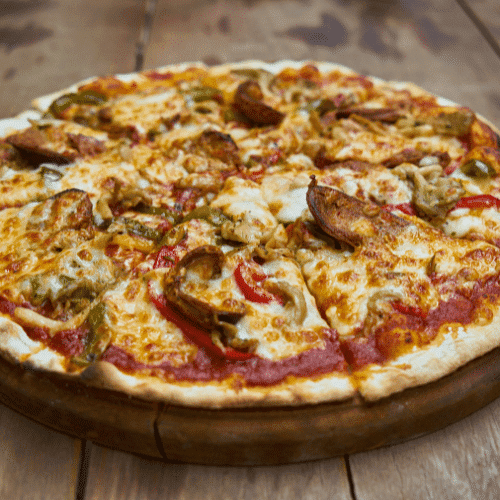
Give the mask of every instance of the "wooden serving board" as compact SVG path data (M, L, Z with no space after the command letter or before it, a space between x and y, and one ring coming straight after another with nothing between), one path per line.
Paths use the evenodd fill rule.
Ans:
M327 458L369 450L405 441L435 431L459 420L486 405L500 395L500 346L448 376L431 384L407 390L377 402L369 404L359 399L344 402L285 408L211 410L174 406L131 398L115 392L91 388L73 380L65 380L50 374L25 370L0 359L0 402L36 421L58 431L116 449L165 460L214 465L271 465Z

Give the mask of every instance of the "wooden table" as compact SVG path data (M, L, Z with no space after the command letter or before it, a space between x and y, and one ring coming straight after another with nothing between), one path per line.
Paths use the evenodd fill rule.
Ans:
M495 123L500 124L500 3L496 0L103 0L96 2L37 0L7 0L0 3L0 118L11 116L26 108L30 99L61 88L86 77L149 68L187 60L201 60L209 64L249 59L312 59L339 62L363 73L388 79L411 80L430 91L469 106ZM500 399L467 418L431 435L388 448L315 462L271 467L218 467L167 463L108 449L52 431L0 405L0 498L4 500L41 499L131 499L135 500L178 499L369 499L500 499Z

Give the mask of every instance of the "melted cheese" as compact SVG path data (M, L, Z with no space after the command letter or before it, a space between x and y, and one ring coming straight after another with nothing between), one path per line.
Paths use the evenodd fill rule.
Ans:
M290 173L288 174L277 174L264 178L261 187L263 197L278 221L284 223L292 222L299 218L304 210L308 210L306 198L307 188L310 181L308 173L300 173L297 175Z
M162 88L162 91L153 93L146 93L142 95L127 95L117 99L109 105L114 122L125 126L132 125L138 130L143 133L155 128L160 124L163 119L167 119L174 116L181 111L185 106L185 102L182 96L172 89L168 89L164 92Z
M196 278L189 280L189 284L185 289L190 295L215 307L224 309L224 305L236 302L244 304L245 314L234 325L235 329L234 336L237 340L255 342L255 354L267 359L276 360L296 355L305 350L316 347L323 348L322 333L328 326L318 312L313 298L307 288L299 268L293 261L285 258L272 259L262 265L262 270L267 276L266 280L267 284L278 291L284 286L298 296L297 303L289 297L282 303L275 299L265 304L246 299L235 278L235 268L243 261L247 260L247 251L236 253L232 252L226 256L221 275L211 279Z
M369 314L377 314L378 302L402 301L406 305L420 308L426 311L437 306L439 301L448 299L456 288L471 288L479 276L484 277L495 274L500 268L500 249L482 242L450 239L423 224L410 226L392 241L387 238L380 242L358 248L351 254L330 251L330 258L325 258L325 250L303 265L303 271L320 308L324 311L331 326L337 329L342 336L350 336L367 321ZM453 283L452 287L435 285L429 277L432 272Z
M262 196L261 188L254 182L233 177L231 177L226 182L223 189L215 199L211 202L211 207L221 209L223 213L231 218L233 223L227 225L226 237L247 243L253 244L265 241L269 238L273 230L277 225L277 221L271 212Z
M111 342L127 351L132 351L137 361L147 364L157 364L163 361L168 361L174 365L180 365L188 361L195 355L197 348L186 340L181 330L162 316L148 298L147 285L145 279L134 279L130 280L124 280L106 292L101 300L106 306L104 328L111 336Z

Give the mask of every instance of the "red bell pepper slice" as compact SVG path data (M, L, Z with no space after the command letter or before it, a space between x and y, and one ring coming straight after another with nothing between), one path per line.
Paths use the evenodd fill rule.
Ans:
M424 319L426 316L426 314L421 308L414 306L407 305L400 302L392 302L392 305L394 309L403 314L407 315L414 316Z
M169 267L173 267L180 260L180 256L178 254L177 250L177 246L170 246L166 245L166 246L161 247L157 254L155 261L153 265L153 269Z
M412 216L416 216L418 215L411 203L403 203L399 204L389 204L382 206L383 209L389 211L394 210L398 210L408 215Z
M474 209L490 208L492 207L496 208L500 208L500 199L495 197L491 195L476 195L474 196L464 197L457 202L453 209L465 208Z
M257 269L253 269L246 262L241 262L236 268L234 273L236 282L240 290L243 294L246 300L258 303L269 303L277 298L277 297L263 288L257 283L264 281L268 276L262 271Z
M212 342L208 332L191 323L171 307L163 296L154 293L149 285L148 290L150 299L160 313L168 320L176 325L190 341L207 352L217 357L235 361L243 361L256 356L252 353L242 352L229 347L227 347L223 350Z

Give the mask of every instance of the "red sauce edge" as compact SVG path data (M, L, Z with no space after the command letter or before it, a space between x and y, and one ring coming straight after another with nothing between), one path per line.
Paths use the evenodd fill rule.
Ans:
M300 377L317 376L327 373L336 372L346 372L347 364L341 351L337 332L330 329L325 329L325 349L316 348L306 351L281 361L272 361L256 357L242 361L228 360L210 356L203 349L199 349L193 361L177 367L165 362L158 365L149 365L141 363L135 360L134 356L116 345L111 345L102 358L126 372L133 372L146 369L158 371L179 381L189 381L198 382L214 380L222 380L234 375L240 375L245 381L247 386L270 386L281 382L290 376Z
M500 296L500 277L498 274L476 283L474 287L468 292L456 293L449 299L440 303L436 308L429 311L424 315L421 311L414 308L397 306L394 311L394 316L382 327L378 329L366 338L352 338L341 342L341 349L351 369L355 370L370 364L380 364L394 357L405 343L424 345L430 342L436 337L440 327L446 323L456 323L462 325L469 325L474 319L474 315L479 304L487 301L492 304L497 303Z
M272 361L257 357L245 360L230 360L210 356L203 349L199 349L193 361L180 366L174 366L168 362L152 365L141 363L132 355L117 345L110 345L101 359L108 361L123 371L131 373L142 370L149 370L162 373L166 378L170 377L179 381L191 381L195 382L225 379L233 375L239 375L245 380L247 386L268 386L283 382L288 376L309 377L335 372L345 372L350 368L355 370L372 363L380 364L390 359L394 347L391 343L404 343L405 329L412 334L412 343L418 337L422 345L434 339L439 329L445 322L466 325L472 322L479 303L485 301L496 304L500 295L500 276L496 275L477 283L469 293L458 293L425 315L417 314L409 307L407 311L402 306L395 310L395 318L364 339L350 339L340 342L336 331L332 329L325 329L325 347L312 349L279 361ZM51 338L45 328L23 327L30 338L43 342L50 348L64 356L71 357L82 353L88 330L86 324L76 329L60 331ZM0 299L0 312L11 315L17 305L5 299ZM398 327L397 333L390 331ZM22 303L23 307L30 306Z

